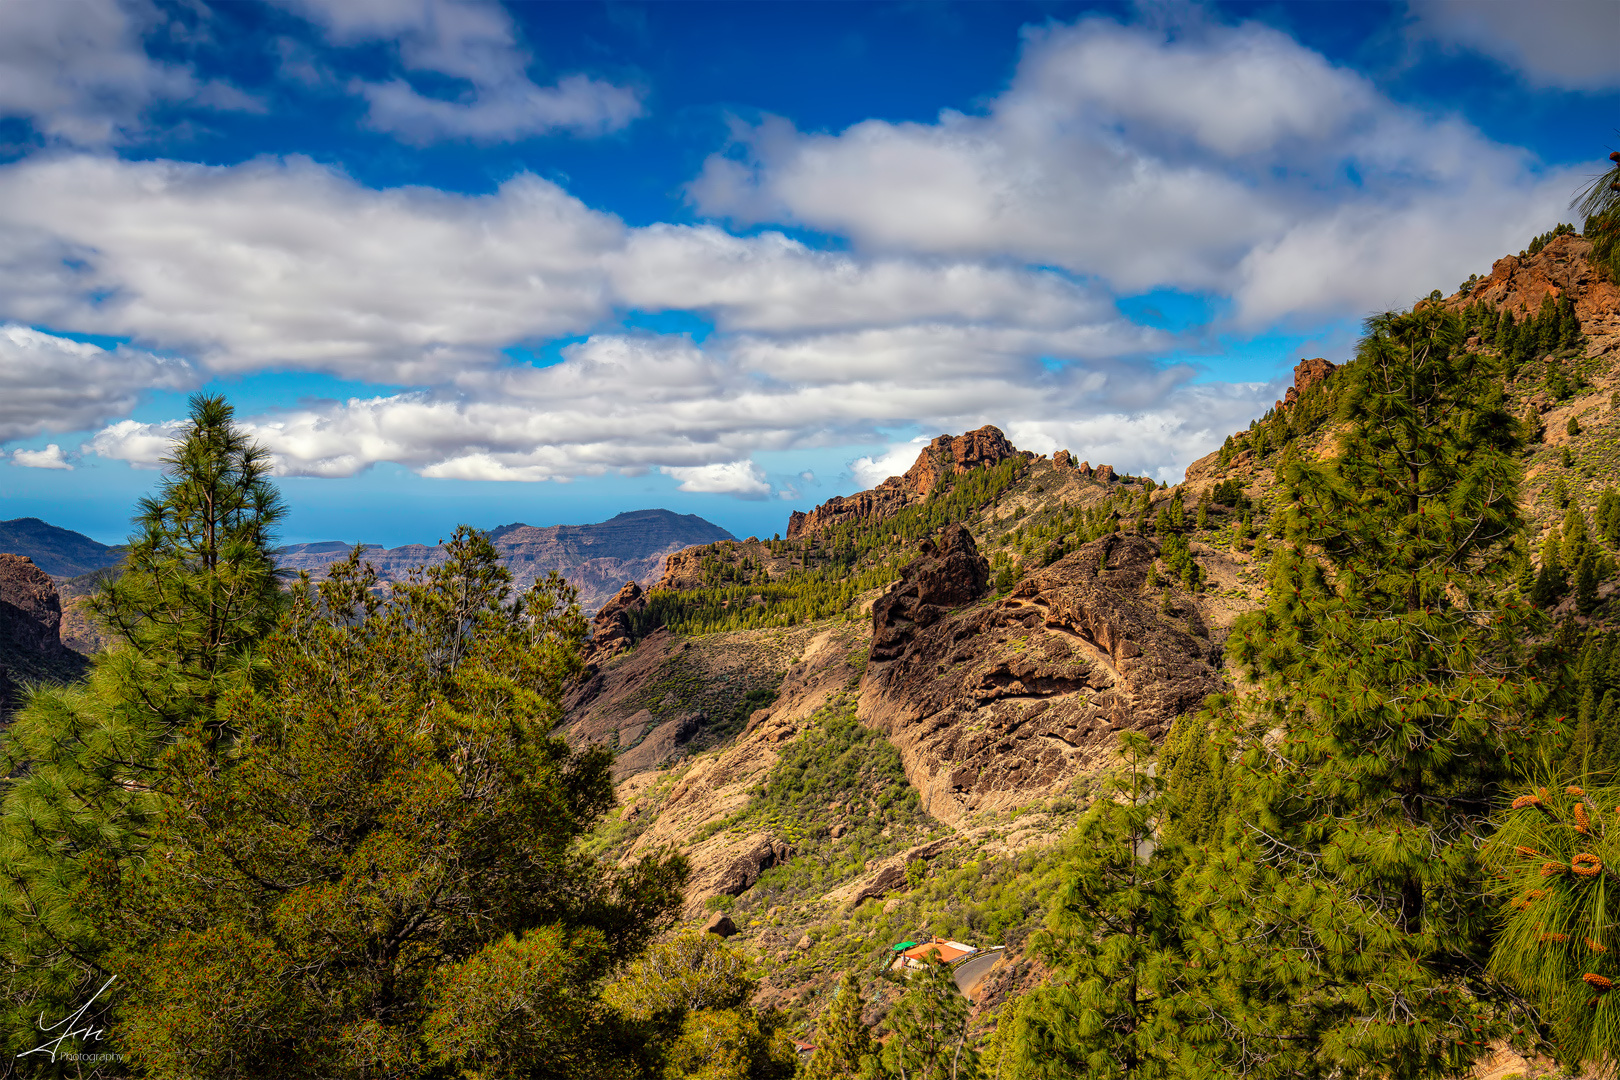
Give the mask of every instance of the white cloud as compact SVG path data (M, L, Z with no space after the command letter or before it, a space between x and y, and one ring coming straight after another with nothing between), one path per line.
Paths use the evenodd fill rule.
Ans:
M691 467L661 467L662 472L680 481L679 490L696 493L727 494L750 499L761 499L769 497L771 489L760 467L748 460Z
M1081 285L1058 273L953 259L867 258L812 249L775 231L742 238L712 226L655 225L632 231L624 248L607 260L617 293L628 306L649 309L683 309L710 312L722 329L776 333L903 324L924 319L970 324L1008 324L1045 329L1119 320L1110 298L1093 285Z
M374 41L397 42L400 61L407 71L440 74L469 84L469 91L454 99L426 96L404 78L375 81L355 80L350 87L370 102L369 125L418 145L451 138L495 143L563 131L595 136L621 129L643 113L640 95L635 89L578 74L565 75L553 86L538 86L526 73L532 57L520 47L511 17L499 3L453 0L282 0L282 4L323 27L334 44L351 45Z
M396 462L431 477L480 480L556 480L658 469L685 489L764 499L773 488L751 454L872 442L881 429L915 423L930 431L959 432L993 422L1031 440L1065 438L1076 453L1134 471L1177 460L1264 409L1275 387L1188 385L1193 373L1184 367L1143 371L1128 363L1103 359L1048 368L1008 351L1033 346L986 328L907 328L796 339L791 345L764 339L711 340L700 347L684 336L602 335L566 349L560 364L467 372L450 388L319 405L243 419L251 435L273 453L282 475L350 476L381 462ZM89 449L104 455L150 464L173 429L125 422L97 434ZM863 487L905 470L915 456L917 443L851 465Z
M71 471L75 468L66 458L60 446L53 443L40 450L16 449L12 454L13 464L21 467Z
M183 420L175 419L153 424L124 420L111 425L98 432L81 448L81 452L92 453L105 458L125 461L138 468L158 468L184 434L188 423Z
M457 196L419 187L374 191L308 159L261 160L228 167L73 156L28 159L0 170L0 310L26 321L140 338L192 354L215 371L238 372L271 367L320 370L389 384L433 382L473 364L489 363L511 342L580 332L610 310L600 256L624 243L618 219L593 211L545 179L520 174L488 196Z
M0 324L0 443L47 433L86 430L134 408L143 390L160 388L184 391L198 384L198 374L190 364L125 347L109 350L13 324Z
M1620 9L1613 0L1551 0L1539 3L1511 2L1507 0L1413 0L1411 6L1419 31L1447 45L1466 47L1497 59L1520 72L1531 85L1572 90L1603 90L1620 86L1620 62L1616 56L1616 45L1620 40Z
M865 251L968 260L1013 259L1101 277L1120 292L1172 287L1230 295L1245 326L1286 318L1347 314L1404 303L1438 285L1446 287L1555 221L1576 181L1567 170L1537 171L1526 153L1493 143L1456 118L1429 115L1388 100L1368 81L1273 29L1254 24L1184 26L1176 35L1094 19L1031 31L1013 84L977 116L947 110L932 124L865 121L837 134L802 134L780 119L738 129L736 146L710 158L688 191L700 210L744 223L785 222L847 235ZM1294 288L1284 307L1272 282L1295 271L1291 238L1319 240L1312 288ZM1393 256L1368 276L1357 253L1373 248ZM1434 240L1434 247L1400 246L1412 235Z
M0 168L0 309L29 321L139 339L192 354L213 371L241 372L273 367L315 370L387 384L433 384L501 360L500 349L512 343L586 332L618 308L695 310L712 316L720 330L774 335L901 326L921 321L961 327L992 326L1058 338L1083 355L1111 355L1152 346L1157 339L1124 321L1101 289L1054 272L952 259L853 256L816 251L774 232L739 239L711 226L626 228L616 218L591 210L549 181L522 173L486 196L458 196L416 187L374 191L308 159L262 160L226 167L80 157L35 158Z
M0 117L24 117L50 140L81 145L100 145L119 141L141 128L145 111L155 103L181 101L223 109L257 109L259 105L226 84L199 82L189 67L152 60L142 48L143 32L166 21L158 9L142 0L79 0L73 1L0 2Z

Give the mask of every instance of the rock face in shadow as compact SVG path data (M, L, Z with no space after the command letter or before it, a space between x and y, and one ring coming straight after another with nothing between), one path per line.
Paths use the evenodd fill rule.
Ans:
M950 609L976 600L988 590L989 564L979 553L970 533L962 524L953 524L945 529L938 541L924 539L919 549L919 557L904 569L901 580L873 604L873 640L870 658L875 661L893 660L902 654L918 628L933 625Z
M1219 649L1158 611L1159 595L1144 584L1158 547L1146 538L1113 536L1096 541L1026 578L1004 599L969 602L983 594L988 568L971 548L971 538L948 533L936 549L925 553L874 607L873 646L861 687L859 716L886 733L900 750L908 777L921 794L925 809L947 824L960 825L969 813L1021 804L1062 791L1079 774L1107 762L1119 731L1130 729L1161 739L1176 716L1197 706L1222 685L1213 662Z
M61 605L53 579L25 556L0 554L0 716L5 716L20 703L21 683L38 681L59 682L81 677L87 667L85 659L63 645L60 639Z

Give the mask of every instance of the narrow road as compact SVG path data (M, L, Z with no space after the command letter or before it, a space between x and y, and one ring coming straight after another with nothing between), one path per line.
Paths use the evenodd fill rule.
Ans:
M970 1001L977 997L980 985L990 972L1005 955L1005 947L995 947L970 956L959 962L953 970L953 976L957 987Z

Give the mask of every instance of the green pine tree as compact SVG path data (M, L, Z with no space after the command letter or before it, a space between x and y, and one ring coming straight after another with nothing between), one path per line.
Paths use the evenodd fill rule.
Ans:
M171 729L200 719L207 722L221 694L253 659L257 645L274 625L280 609L280 586L273 552L275 528L285 510L271 481L269 455L234 424L232 407L221 397L197 396L192 398L190 422L176 448L163 458L164 472L157 495L143 498L121 574L110 579L92 601L92 610L121 644L109 666L124 685L124 696Z
M1575 593L1577 609L1581 614L1592 614L1598 603L1597 586L1598 582L1597 561L1590 549L1582 553L1575 576Z
M1612 886L1613 867L1620 864L1620 832L1612 812L1620 798L1620 787L1548 783L1533 791L1525 790L1513 802L1484 852L1492 874L1485 880L1503 903L1505 922L1490 954L1490 969L1537 1002L1567 1076L1612 1077L1620 1070L1620 995L1612 992L1620 971L1620 896Z
M1540 698L1518 651L1538 624L1508 589L1512 553L1524 527L1517 507L1519 430L1487 365L1461 349L1461 321L1435 306L1373 320L1348 375L1341 454L1321 465L1295 461L1285 475L1285 529L1294 546L1274 558L1268 608L1239 621L1228 649L1235 665L1261 692L1225 713L1230 751L1241 754L1222 840L1200 856L1182 897L1206 964L1219 980L1224 1036L1216 1042L1221 1068L1257 1075L1321 1075L1337 1069L1400 1079L1461 1071L1506 1024L1494 983L1483 977L1492 913L1481 900L1478 842L1488 831L1487 810L1511 747L1529 745L1515 730Z
M221 700L222 719L240 736L219 768L203 731L178 739L149 779L166 821L140 859L98 868L83 898L110 941L104 965L121 978L111 1037L137 1069L156 1075L194 1074L196 1047L212 1047L209 1076L377 1077L422 1069L534 1076L613 1075L646 1039L628 1036L598 996L605 979L674 919L686 873L683 860L652 858L618 871L581 855L574 843L613 805L608 752L576 751L548 734L559 720L562 689L578 672L584 624L567 583L553 575L517 599L488 539L464 525L446 545L446 561L383 593L357 551L314 590L304 586L264 652L271 679L235 690Z
M1584 514L1578 504L1572 501L1568 506L1562 525L1559 546L1559 560L1560 565L1571 570L1577 570L1590 545L1589 534Z
M1075 1076L1161 1077L1171 1075L1191 998L1187 991L1189 973L1182 954L1174 884L1180 867L1172 849L1160 846L1155 833L1164 813L1163 782L1150 773L1153 745L1137 733L1125 732L1119 741L1123 767L1093 804L1078 828L1075 858L1064 868L1065 884L1033 949L1054 969L1053 980L1024 997L1012 1021L1015 1026L996 1063L1005 1080L1051 1080Z
M815 1040L815 1050L803 1075L804 1080L857 1080L874 1077L879 1066L880 1046L863 1020L865 1005L856 976L846 972L841 979L832 1002L821 1020Z
M173 740L191 731L213 743L220 728L216 708L223 696L267 674L258 653L282 606L272 551L282 504L268 477L268 457L233 423L231 408L221 397L193 397L189 425L165 460L156 495L142 499L122 573L107 582L92 604L114 638L82 686L42 690L32 697L5 735L4 760L12 781L0 806L0 937L0 1040L16 1054L39 1044L38 1017L70 1014L113 974L106 957L110 925L84 908L88 883L144 860L164 817L152 786L160 756ZM102 1022L124 987L120 985L95 999Z
M950 966L930 957L921 969L910 973L907 990L900 997L884 1023L891 1036L883 1045L882 1064L890 1073L905 1080L972 1080L978 1076L978 1054L967 1042L968 1003L955 984Z

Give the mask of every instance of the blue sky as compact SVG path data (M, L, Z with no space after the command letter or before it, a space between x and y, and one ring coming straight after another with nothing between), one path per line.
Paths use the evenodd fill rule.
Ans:
M903 470L920 439L994 422L1019 445L1169 479L1269 405L1298 358L1344 359L1363 316L1457 284L1568 216L1570 195L1620 141L1620 9L1606 0L1294 4L506 4L444 0L275 1L12 0L0 12L0 517L37 516L111 542L120 539L192 392L221 390L276 459L291 510L285 538L403 543L445 536L456 524L585 522L652 505L704 516L740 534L771 535L797 510Z

